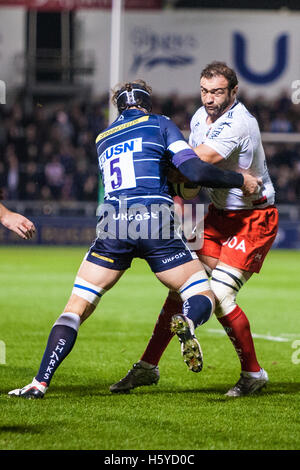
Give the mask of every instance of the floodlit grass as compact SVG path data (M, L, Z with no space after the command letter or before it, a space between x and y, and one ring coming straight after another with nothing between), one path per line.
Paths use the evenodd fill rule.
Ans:
M114 289L104 296L94 314L80 329L77 342L72 352L57 371L44 400L24 400L8 397L7 392L14 388L26 385L37 372L51 326L62 311L70 293L77 269L85 252L84 248L51 248L1 247L0 252L1 265L0 280L0 338L6 345L6 364L0 365L0 450L7 450L193 450L247 450L299 449L300 443L299 423L300 357L295 347L295 340L300 340L299 291L300 252L274 251L270 253L260 274L253 277L239 295L239 303L250 319L259 360L269 373L270 383L266 390L257 395L238 399L225 398L224 394L237 380L240 372L238 360L231 344L214 317L197 331L204 353L205 366L200 374L189 373L181 358L177 338L173 339L162 358L160 365L161 378L157 386L139 388L127 395L111 395L109 385L120 379L144 351L167 291L155 278L144 261L136 260Z

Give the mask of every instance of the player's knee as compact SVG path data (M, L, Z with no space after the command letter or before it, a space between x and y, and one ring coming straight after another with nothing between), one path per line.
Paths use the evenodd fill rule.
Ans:
M203 271L199 271L193 274L181 287L178 292L183 302L187 300L191 297L198 294L203 294L203 293L211 290L210 287L208 278L206 273L203 269Z
M237 304L236 303L236 296L232 293L228 293L224 295L223 294L225 293L218 291L217 290L216 295L220 296L221 300L216 302L215 310L215 314L217 318L223 317L223 316L227 315L233 311Z
M97 306L101 298L105 294L106 290L98 286L84 280L84 279L77 276L75 280L74 286L72 292L74 294L80 298L86 300L90 304L91 304L95 307Z
M237 293L231 288L233 287L226 286L217 282L213 280L211 282L211 287L213 291L216 298L215 314L218 318L227 315L233 311L236 306L236 297Z
M201 261L204 268L208 277L211 277L213 269L202 261Z
M217 317L221 317L227 315L233 311L236 306L236 298L237 294L244 283L245 279L240 271L230 267L222 267L224 266L215 268L212 272L211 288L216 298L216 302L215 313Z

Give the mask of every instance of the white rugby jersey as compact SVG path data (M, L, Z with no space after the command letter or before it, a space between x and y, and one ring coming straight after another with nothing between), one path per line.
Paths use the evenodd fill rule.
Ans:
M207 113L204 106L198 109L191 120L191 131L189 142L192 147L196 147L201 144L207 145L213 149L224 158L217 166L225 170L237 171L250 174L254 176L262 178L263 184L257 194L248 197L244 196L242 190L237 188L228 189L212 188L206 188L209 194L210 199L216 208L229 210L262 208L274 204L275 194L273 186L267 168L264 150L262 145L259 127L256 119L249 112L243 104L236 101L229 110L220 117L213 123L209 125L206 123Z

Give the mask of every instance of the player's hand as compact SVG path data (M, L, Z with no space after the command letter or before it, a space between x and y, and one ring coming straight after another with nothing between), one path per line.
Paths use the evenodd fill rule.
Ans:
M25 217L20 214L10 211L6 211L1 220L1 222L5 227L14 232L18 234L20 238L25 239L31 239L36 230L36 229L33 223Z
M246 196L250 196L259 192L260 186L262 185L262 181L261 178L257 178L251 175L247 174L243 174L244 178L244 183L241 189L242 189L244 195Z

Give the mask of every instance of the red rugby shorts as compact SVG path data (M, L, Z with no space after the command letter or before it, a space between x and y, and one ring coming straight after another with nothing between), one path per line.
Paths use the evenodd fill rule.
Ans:
M275 239L278 228L278 211L273 205L263 209L243 210L229 211L216 209L211 203L204 221L204 242L202 248L196 253L199 255L206 255L216 258L229 265L246 271L258 273L262 266L263 262Z

